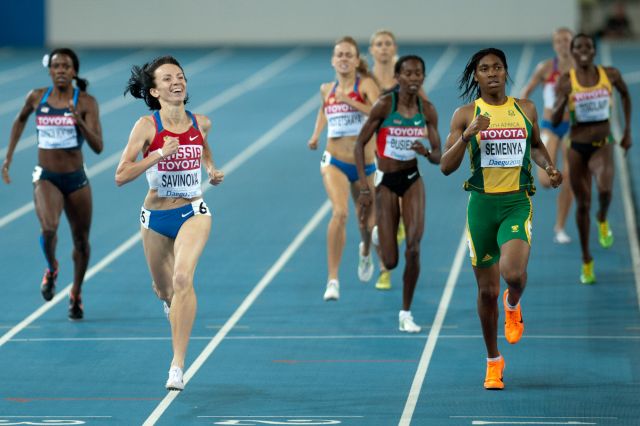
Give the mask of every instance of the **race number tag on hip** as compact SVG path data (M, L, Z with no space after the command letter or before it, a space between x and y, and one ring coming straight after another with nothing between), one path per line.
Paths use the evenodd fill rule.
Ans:
M522 128L507 128L501 129L491 129L480 131L481 167L485 168L506 167L517 167L522 166L526 147L526 130Z
M321 167L323 168L328 166L331 164L331 160L332 156L331 155L328 151L324 151L321 160Z
M595 122L608 120L610 115L610 93L605 89L599 89L594 91L574 94L575 116L577 122Z
M141 224L144 228L149 229L149 225L151 212L143 207L141 207L140 220Z
M203 199L198 199L190 203L191 204L194 212L194 215L202 215L211 216L211 213L207 205L204 201Z

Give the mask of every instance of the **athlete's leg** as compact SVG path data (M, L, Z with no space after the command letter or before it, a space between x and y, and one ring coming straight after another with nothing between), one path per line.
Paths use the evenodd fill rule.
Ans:
M329 165L321 168L322 175L325 188L332 205L332 215L328 226L327 237L328 280L338 279L338 272L346 239L346 225L348 214L348 204L350 188L350 184L348 179L343 172L333 165Z
M73 241L74 279L71 291L71 296L75 298L81 294L81 288L88 265L90 256L90 249L89 236L92 217L92 204L91 187L88 185L68 195L65 199L65 211L71 230Z
M55 268L56 260L57 231L59 224L61 214L64 207L64 198L62 193L54 184L47 180L37 180L34 184L34 198L35 210L40 223L42 234L42 245L45 257L51 271Z
M564 139L560 142L563 158L563 164L562 168L563 182L560 186L557 202L557 211L555 229L557 231L565 229L567 217L568 217L573 199L573 193L571 189L570 178L570 165L568 159L569 146Z
M581 154L573 149L569 149L567 157L570 165L570 180L571 186L576 202L576 223L578 228L581 246L583 263L589 263L592 259L589 247L590 214L591 198L591 172L583 160Z
M152 286L154 291L159 298L170 305L174 294L173 285L174 257L174 240L149 229L147 229L141 226L141 231L143 247L148 266L152 279Z
M597 213L597 218L599 222L604 222L607 218L608 211L611 201L614 175L613 144L607 144L595 152L592 156L589 162L589 168L595 177L598 193L599 205L599 209Z
M516 306L518 303L526 286L527 276L527 267L530 251L530 246L526 241L519 239L514 239L506 242L501 246L501 254L499 264L500 275L502 276L509 288L508 297L508 301L511 306Z
M397 266L398 260L398 249L396 237L399 213L398 196L387 187L383 185L379 185L376 189L376 222L377 226L381 260L387 270L392 270Z
M406 233L405 262L405 269L403 277L403 310L408 311L410 310L414 292L420 271L420 245L424 230L425 202L425 190L423 180L419 177L402 196L402 215Z
M500 277L499 264L496 263L486 268L473 267L478 287L477 309L480 320L488 358L497 358L500 354L497 343L497 335L499 311L498 308L498 299L500 291Z
M174 355L171 365L184 369L184 360L196 312L197 303L193 283L193 279L198 260L208 239L211 226L211 217L204 215L196 215L185 222L180 229L174 243L174 254L175 258L173 276L173 286L174 294L172 299L170 319L172 331L172 338Z

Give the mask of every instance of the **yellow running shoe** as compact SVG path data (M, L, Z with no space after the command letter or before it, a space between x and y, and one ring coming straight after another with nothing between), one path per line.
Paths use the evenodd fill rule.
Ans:
M396 237L397 239L397 245L400 246L404 241L406 237L406 234L404 224L402 220L403 219L400 219Z
M600 245L604 248L610 248L614 242L614 238L613 236L607 220L602 222L598 222L599 236L599 241Z
M511 310L508 306L507 302L508 292L508 288L503 294L503 302L505 314L505 336L507 341L511 344L517 343L520 339L524 330L524 325L522 316L520 303L519 302L515 310Z
M594 272L594 262L593 258L590 262L582 264L582 272L580 276L580 280L582 284L593 284L597 281Z
M503 357L501 356L499 360L495 361L487 361L487 366L486 375L484 383L484 388L488 390L500 390L504 389L503 373L505 366L505 362Z
M391 278L390 271L381 271L381 272L377 281L375 285L375 288L379 290L390 290L391 288Z

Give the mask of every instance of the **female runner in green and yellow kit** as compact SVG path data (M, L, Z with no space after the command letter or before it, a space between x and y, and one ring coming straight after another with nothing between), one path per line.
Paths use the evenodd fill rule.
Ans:
M552 115L553 124L561 121L564 110L568 103L571 124L570 137L571 143L567 157L570 167L571 184L576 200L576 221L579 233L582 253L582 272L579 278L583 284L591 284L595 282L594 263L589 247L590 212L592 176L595 177L598 193L599 209L596 217L598 222L599 240L602 247L609 248L614 243L607 219L607 213L611 201L614 171L613 154L613 138L611 134L610 116L613 97L613 86L620 92L625 119L625 128L620 144L623 149L628 150L631 145L630 125L631 111L631 100L627 87L618 70L611 67L596 66L593 62L596 53L594 39L584 34L578 34L571 41L571 52L576 67L559 78L556 90L556 101Z
M562 182L562 177L553 164L541 140L535 105L530 101L506 96L506 82L508 77L506 57L501 50L490 48L479 51L470 59L460 80L463 97L472 101L456 110L452 118L450 131L441 161L441 170L446 176L458 169L466 152L469 153L472 176L465 183L464 187L470 194L467 215L467 234L472 263L478 287L477 306L487 350L487 369L484 384L485 389L504 389L503 372L505 364L497 345L498 298L500 294L500 275L509 286L503 295L505 314L505 337L509 343L517 343L525 330L519 302L526 284L527 274L526 270L530 252L532 206L530 196L535 192L531 160L546 170L553 188Z

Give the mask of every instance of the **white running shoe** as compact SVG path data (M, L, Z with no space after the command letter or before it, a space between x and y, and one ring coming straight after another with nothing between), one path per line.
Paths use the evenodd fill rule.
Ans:
M416 324L415 323L412 316L410 312L405 312L407 313L400 312L399 317L399 330L404 332L413 333L418 333L421 331L421 327Z
M168 321L169 319L170 321L170 316L169 318L170 312L170 306L165 302L167 301L163 301L163 308L165 315Z
M372 230L371 235L371 241L373 245L378 246L379 246L379 242L378 227L379 226L375 225Z
M556 231L554 236L553 241L558 244L567 244L571 242L571 239L564 229L561 229Z
M364 247L364 243L360 241L359 248L359 253L358 274L359 280L363 282L368 282L372 278L374 270L374 266L372 260L371 252L366 256L363 255Z
M167 390L176 391L181 391L184 389L183 374L182 369L176 366L172 366L169 371L168 379L165 386Z
M331 280L327 283L326 290L323 297L325 301L338 300L340 295L339 292L339 284L338 280L332 279L334 280Z

